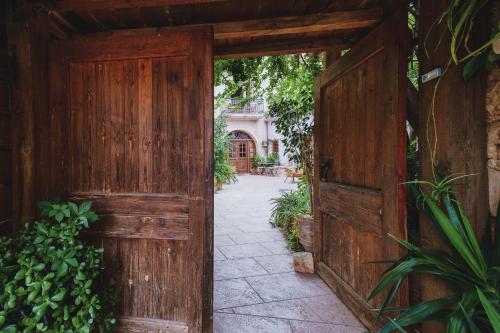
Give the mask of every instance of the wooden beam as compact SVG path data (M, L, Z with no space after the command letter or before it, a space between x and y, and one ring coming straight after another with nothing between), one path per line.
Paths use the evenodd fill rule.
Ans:
M214 51L216 58L222 59L225 58L235 58L252 57L291 54L316 52L320 52L333 47L343 47L347 45L339 38L312 38L302 37L304 38L297 39L283 38L283 40L261 41L260 42L254 41L231 45L232 44L224 45L216 43Z
M89 11L98 10L119 9L130 8L149 7L162 6L185 5L211 3L220 2L224 2L228 0L131 0L56 0L50 0L48 1L32 1L32 3L42 5L51 10L66 11Z
M380 7L370 9L346 11L340 11L329 13L322 13L303 16L283 17L217 23L214 26L215 39L230 38L235 38L294 34L318 32L342 30L365 28L374 27L382 20L383 11Z

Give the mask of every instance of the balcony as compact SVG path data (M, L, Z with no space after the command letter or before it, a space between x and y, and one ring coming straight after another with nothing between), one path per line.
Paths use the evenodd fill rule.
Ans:
M242 106L241 105L241 99L233 98L229 100L229 104L224 111L230 113L234 113L257 114L263 114L265 110L264 99L257 99Z

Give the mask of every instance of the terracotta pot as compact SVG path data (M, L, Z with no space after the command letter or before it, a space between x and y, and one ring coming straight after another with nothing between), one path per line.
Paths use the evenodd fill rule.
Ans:
M306 252L313 252L314 236L314 218L309 215L300 215L295 218L296 226L298 231L299 241L304 248Z

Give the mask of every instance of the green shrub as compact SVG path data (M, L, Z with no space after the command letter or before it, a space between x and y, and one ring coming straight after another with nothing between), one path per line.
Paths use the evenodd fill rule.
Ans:
M281 230L287 240L289 248L293 251L302 251L303 249L298 240L298 231L293 221L296 216L304 214L311 214L311 209L308 185L305 183L300 183L297 190L283 193L280 197L272 199L273 207L271 217L271 224Z
M235 182L237 181L235 169L229 162L229 157L231 150L231 143L227 131L227 126L224 113L215 118L214 129L214 178L215 184L218 188L227 182Z
M488 227L481 245L463 208L456 198L450 187L452 177L446 177L434 183L418 181L413 182L411 188L417 196L418 207L423 210L444 243L448 245L449 251L426 248L390 235L396 241L408 252L399 259L394 261L371 293L369 300L387 290L383 305L379 311L379 315L390 313L392 317L396 311L397 317L389 321L379 332L383 333L394 332L405 332L404 328L427 321L441 321L447 324L446 333L461 333L500 332L500 216L500 208L497 214L497 220L492 228ZM442 281L449 287L450 293L445 296L402 308L393 308L392 303L404 281L412 273L416 273L430 275ZM426 184L431 190L425 191L421 188ZM490 231L495 229L495 235Z
M279 156L276 152L272 153L267 157L267 161L266 162L270 164L277 165L279 164Z
M66 332L71 333L110 332L115 320L111 309L116 299L108 284L103 278L102 249L83 244L78 237L82 229L88 228L89 224L97 220L96 214L91 209L91 202L85 202L78 206L73 202L61 203L42 202L38 204L42 211L40 220L27 227L15 238L0 238L0 320L0 332L10 333L19 332Z
M259 167L263 162L264 164L265 159L261 156L257 154L253 157L252 164L254 168L255 168Z

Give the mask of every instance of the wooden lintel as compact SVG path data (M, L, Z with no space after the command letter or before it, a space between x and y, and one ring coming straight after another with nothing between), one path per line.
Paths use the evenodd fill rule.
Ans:
M164 6L183 5L198 4L218 2L224 2L228 0L136 0L132 1L128 0L51 0L47 1L31 1L34 3L40 4L51 10L57 10L62 12L69 11L89 11L98 10L117 9L132 8L147 7Z
M294 34L344 30L374 27L382 20L383 11L381 8L368 9L314 14L304 16L282 17L217 23L214 26L215 39L251 37Z
M316 52L320 52L333 47L345 47L346 45L343 40L336 38L322 38L318 39L314 38L305 38L297 39L284 38L283 40L275 41L255 42L257 41L231 45L219 45L216 43L214 51L216 58L222 59L225 58L233 58L252 57L291 54Z

